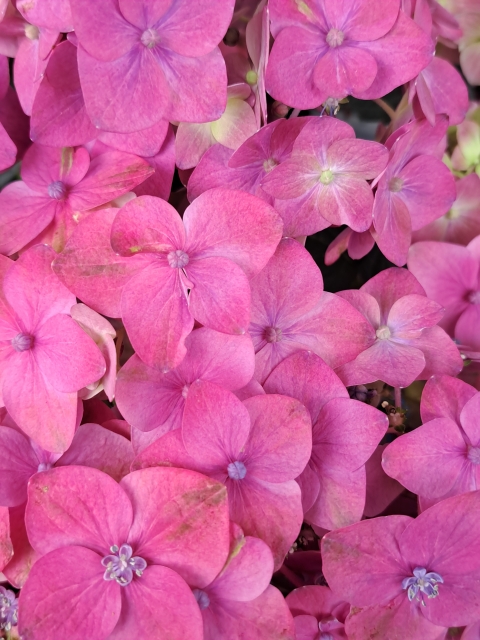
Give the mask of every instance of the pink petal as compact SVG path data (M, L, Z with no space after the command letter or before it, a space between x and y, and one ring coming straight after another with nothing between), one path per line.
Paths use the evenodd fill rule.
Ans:
M372 223L372 215L374 199L371 188L365 180L346 174L339 173L334 176L333 182L319 191L317 205L323 216L334 225L346 224L355 231L363 232L369 229Z
M433 107L434 113L445 114L449 115L449 125L457 125L463 121L468 110L468 94L466 85L461 76L452 64L438 57L434 57L429 64L422 72L417 81L417 92L422 108L425 114L424 102L430 99Z
M477 351L480 346L480 341L478 337L478 330L480 323L480 311L476 304L470 304L461 314L456 323L454 333L455 338L460 344L469 346Z
M155 260L130 279L124 287L122 294L122 316L125 327L135 350L145 363L165 372L179 364L185 355L186 350L184 344L185 338L192 330L194 320L190 313L186 299L182 289L178 269L171 269L168 265Z
M478 430L476 417L477 415L477 411L480 400L479 394L477 393L467 401L461 412L460 417L461 425L464 431L467 435L472 445L477 446L480 440L480 434Z
M236 149L257 131L257 127L255 115L251 107L244 100L233 98L228 100L225 112L219 120L212 122L211 129L213 135L216 141L229 148Z
M38 367L41 373L56 390L65 393L71 393L97 381L103 376L106 370L105 360L94 341L79 327L70 316L59 314L44 322L35 335L35 342L33 348L33 353Z
M108 636L109 640L121 640L125 638L139 638L144 637L150 640L162 640L167 637L173 640L182 640L186 638L194 640L203 640L201 614L191 590L185 582L175 571L163 566L152 565L147 567L139 580L135 579L128 587L128 591L122 600L122 610L117 624L112 634Z
M20 0L17 7L27 21L36 26L54 29L60 32L68 32L73 30L73 24L69 0L52 0L48 2L32 3L27 0Z
M436 418L448 418L459 424L461 412L466 403L476 394L476 390L472 387L461 380L447 376L437 376L428 380L423 391L421 401L421 416L423 422L427 422Z
M181 169L189 169L195 167L200 161L205 152L216 142L213 136L210 123L204 123L198 124L181 122L178 127L175 139L175 149L176 165Z
M76 149L69 148L65 150L49 147L34 143L25 155L22 167L22 178L28 186L49 201L53 200L48 194L48 186L53 182L59 180L69 187L76 185L83 179L90 165L90 155L83 146Z
M474 42L465 48L460 54L460 61L463 73L464 73L467 80L470 84L478 85L480 81L480 76L478 70L478 65L480 57L480 47L478 42Z
M140 2L133 4L125 0L118 0L118 6L122 16L130 23L139 29L143 31L159 22L161 23L163 18L170 8L172 4L172 0L151 0L148 2Z
M227 492L223 485L195 472L182 469L164 468L150 468L132 472L121 481L121 485L131 500L134 508L134 518L128 539L138 555L145 558L148 563L160 564L176 571L192 586L203 587L210 583L221 570L228 555L229 543L229 526Z
M129 473L130 467L133 460L133 451L130 441L122 436L96 424L82 424L77 429L71 445L66 453L57 461L56 466L78 465L92 467L102 471L118 481Z
M402 581L409 573L410 567L403 558L398 545L398 540L402 539L407 526L413 522L411 518L400 515L363 521L346 528L328 533L322 540L323 571L330 587L335 595L357 607L387 603L400 594L407 599L402 589Z
M305 154L292 156L274 168L271 172L266 174L262 181L262 188L277 199L286 200L290 200L302 196L315 189L315 194L318 190L318 184L320 175L322 171L322 167L317 158L309 156Z
M357 95L369 89L377 76L377 63L375 58L369 51L358 47L345 45L337 49L329 48L316 64L313 73L313 80L317 88L321 88L325 95L340 99L350 94Z
M371 295L378 301L380 307L381 317L381 322L385 322L393 305L399 298L412 294L421 295L425 295L425 292L421 285L415 277L405 269L393 268L383 270L371 279L361 287L361 291Z
M376 193L373 211L373 219L374 231L373 236L382 253L392 262L398 266L402 266L406 263L408 252L411 242L411 234L412 224L409 210L401 198L395 194L386 193L379 188Z
M25 583L31 568L37 559L38 555L33 549L29 543L25 527L25 509L26 503L17 507L8 509L10 522L10 531L11 541L13 545L13 557L4 568L3 572L8 581L17 588L21 588Z
M385 445L379 445L374 452L365 465L366 475L366 494L364 516L369 517L373 517L380 514L403 492L404 488L401 484L386 474L382 467L382 454L386 447Z
M337 295L347 301L363 315L374 328L381 324L381 314L379 305L376 298L363 290L348 290L344 291L340 291ZM372 342L376 339L373 331L371 333L371 340Z
M158 154L166 138L169 128L169 123L162 120L146 129L126 134L106 132L101 132L98 137L101 142L108 146L118 150L144 157L150 157Z
M245 449L250 433L250 418L247 409L234 394L210 382L199 380L191 385L186 401L182 429L183 441L188 452L193 456L197 456L200 450L202 464L209 466L218 466L226 468L229 463L238 459L241 454Z
M156 430L147 434L143 434L134 428L132 431L132 445L136 454L132 467L133 470L152 467L161 466L181 468L196 471L213 477L221 481L225 479L226 472L216 474L217 469L211 468L194 458L187 452L183 443L182 434L180 428L166 433L161 433L152 441L145 440L147 435L155 434ZM137 434L140 434L141 438L137 438Z
M248 399L243 402L250 415L251 427L249 438L244 448L246 457L245 462L248 473L252 473L256 478L270 482L284 482L293 479L303 471L311 455L311 419L305 407L299 401L280 395L259 395Z
M146 195L154 195L163 199L167 200L170 195L175 168L175 149L174 145L175 137L170 124L164 142L157 154L146 158L149 164L155 171L154 175L133 189L137 196Z
M121 587L114 581L106 582L103 578L104 569L101 564L101 556L89 549L79 546L69 546L54 551L36 562L21 593L19 631L25 638L51 640L58 638L75 638L80 627L87 637L108 638L113 630L119 618L122 605ZM73 601L78 606L72 606Z
M415 294L411 294L398 299L391 308L387 319L387 323L392 332L392 336L397 340L406 342L414 339L418 337L421 330L432 327L437 324L442 317L444 312L440 305L422 295Z
M26 501L28 481L33 474L37 472L39 462L27 438L20 432L5 426L0 426L0 433L0 505L8 507L20 505Z
M5 507L0 507L0 569L1 572L11 559L13 555L13 547L10 538L10 531L9 510Z
M117 318L121 316L120 300L123 287L131 277L145 266L146 262L138 257L133 260L123 257L113 251L110 242L111 227L119 209L103 209L91 213L88 217L81 221L68 241L63 251L53 262L54 271L63 283L83 301L98 312L108 316Z
M11 139L8 133L0 122L0 138L1 142L0 161L0 166L2 171L13 165L15 163L17 155L17 148L15 144Z
M449 375L454 376L458 375L463 368L463 361L458 350L457 346L441 327L435 326L423 331L420 337L415 340L415 346L423 352L425 359L425 368L422 372L420 379L427 379L434 375Z
M439 418L425 424L414 431L403 435L387 446L383 454L382 464L386 473L400 482L409 490L428 498L439 498L445 495L452 487L461 473L466 460L467 447L459 428L451 419Z
M133 517L132 507L124 490L109 476L95 469L81 466L68 466L49 470L33 476L29 484L29 497L26 513L26 525L29 539L34 549L43 555L53 550L70 545L82 545L105 556L112 545L120 546L126 541Z
M384 147L386 146L373 142L348 138L337 140L327 149L327 157L330 167L334 173L341 172L353 176L367 180L375 179L386 167L388 160L388 150Z
M251 277L263 269L273 254L281 238L282 232L281 219L271 206L254 196L245 193L239 194L223 189L214 189L198 197L185 211L184 221L187 238L187 246L185 250L196 257L224 257L236 263Z

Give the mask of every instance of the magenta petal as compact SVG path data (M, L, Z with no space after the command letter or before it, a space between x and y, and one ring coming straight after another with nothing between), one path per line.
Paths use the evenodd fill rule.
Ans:
M5 426L0 426L0 505L10 507L21 505L26 501L28 481L33 474L37 472L39 462L29 441L23 434L16 430Z
M134 274L145 266L146 262L137 257L132 261L113 252L110 242L110 235L113 222L119 209L103 209L90 213L87 219L82 220L68 241L63 251L53 262L54 271L67 288L93 309L107 316L117 318L121 316L121 295L124 285Z
M442 328L437 325L423 331L420 337L416 339L415 346L421 350L425 358L425 367L421 374L421 379L427 379L434 375L446 375L455 376L459 374L463 368L463 361L458 350L457 346Z
M388 160L388 151L384 145L359 139L354 139L348 138L334 141L329 147L327 151L327 157L329 166L334 173L339 172L367 180L375 179L386 167Z
M411 234L412 224L409 211L402 199L395 194L383 191L379 188L376 193L373 211L373 219L374 231L373 235L380 249L385 256L397 266L402 266L406 263L408 252L411 242Z
M0 570L2 571L12 558L13 554L13 548L10 536L10 529L9 510L5 507L0 507Z
M461 412L466 403L477 393L475 389L461 380L443 375L445 376L436 376L428 380L423 391L421 401L421 416L423 422L427 422L436 418L448 418L459 424Z
M459 428L452 420L439 418L428 422L414 431L403 435L387 446L383 454L382 464L386 473L400 482L409 490L428 498L439 498L447 494L461 473L466 461L467 446Z
M31 568L37 559L38 555L30 545L25 527L25 512L26 502L22 505L8 509L10 524L10 535L13 546L13 557L4 568L3 572L9 582L15 587L20 588L24 585ZM9 549L5 549L5 552L9 553Z
M101 142L108 146L118 150L144 157L151 157L158 154L166 138L169 131L169 122L161 120L150 127L142 130L126 134L106 132L101 132L98 137Z
M158 23L162 23L165 17L172 5L172 0L153 0L136 2L132 4L127 0L118 0L118 6L120 10L120 14L130 23L142 31ZM173 12L174 17L177 12Z
M366 475L366 494L364 516L369 517L373 517L380 514L404 491L404 487L398 482L386 474L382 467L382 455L387 445L379 445L374 452L365 465Z
M85 546L103 555L107 554L112 545L120 546L126 541L133 517L132 507L124 490L109 476L95 469L81 466L67 466L49 470L33 476L29 484L29 496L26 512L26 525L29 539L34 549L43 555L57 548L78 544ZM103 514L100 519L97 514Z
M382 270L361 287L361 291L371 295L377 300L380 308L380 312L381 322L385 322L392 307L399 298L413 294L425 296L425 292L421 285L414 275L405 269L393 268Z
M478 410L480 402L480 395L478 393L468 400L462 410L460 416L461 425L464 431L467 435L472 445L477 446L480 440L480 434L478 429L476 416L478 415Z
M369 229L372 223L372 215L374 199L371 188L365 180L349 174L340 173L335 175L332 183L324 187L318 194L317 206L327 220L333 224L338 225L346 224L355 231L363 232Z
M201 613L191 590L182 578L174 571L164 566L151 565L147 567L140 578L134 580L122 593L122 610L117 624L112 634L108 636L108 640L122 640L126 638L147 638L151 640L163 640L167 637L172 640L203 640Z
M51 28L61 32L69 32L73 30L73 22L69 0L51 0L47 2L32 3L27 0L20 0L17 6L17 8L28 22L39 27Z
M106 370L105 360L96 344L77 324L70 316L59 314L44 322L36 333L33 351L38 367L42 374L55 389L63 393L70 393L78 390L101 379Z
M387 318L387 323L395 339L407 341L419 337L420 331L426 328L429 328L437 324L442 318L444 311L440 305L422 295L412 294L400 298L393 304Z
M243 334L247 331L250 320L250 285L247 277L243 270L232 261L222 257L208 257L190 261L186 270L187 275L193 286L189 295L189 310L193 317L203 325L215 330L233 334Z
M337 596L357 607L388 603L392 599L401 594L407 599L402 589L402 581L409 572L409 568L398 547L398 541L413 519L400 515L363 521L346 528L328 533L322 540L323 571L330 587Z
M192 586L204 587L212 581L222 568L228 555L229 543L229 525L227 493L223 485L194 471L170 468L150 468L132 472L122 480L121 484L133 504L134 518L127 542L149 563L160 564L176 571Z
M249 438L245 446L247 472L252 474L259 479L271 482L282 482L293 479L303 471L311 455L311 419L305 407L299 401L280 395L259 395L245 400L244 404L249 413L251 422L251 429Z
M55 640L59 638L78 638L78 630L90 637L103 640L110 636L119 618L122 605L121 587L114 581L107 582L103 578L104 568L101 563L101 556L89 549L79 546L70 546L53 551L36 562L21 593L19 622L19 630L23 637L30 640ZM73 601L77 606L72 606Z
M97 424L82 424L77 429L71 445L66 453L57 460L56 466L80 465L98 469L109 475L117 481L129 473L130 467L133 460L133 450L130 441L126 438Z
M374 56L367 50L353 46L344 46L337 49L329 48L324 56L319 59L314 68L313 77L315 85L330 97L340 99L350 95L356 95L369 89L377 75L377 63Z
M210 382L199 380L190 387L185 407L182 429L183 440L186 448L190 455L200 457L203 465L212 466L218 466L226 468L229 463L238 459L245 449L250 430L250 418L247 409L234 394Z
M282 232L282 225L280 217L270 205L251 194L235 192L223 189L213 189L195 199L185 212L184 221L187 238L186 252L197 257L220 257L227 258L237 264L251 277L263 269L273 254L281 238Z
M186 299L181 287L178 271L156 260L130 279L123 289L122 298L122 318L133 346L143 361L150 366L154 366L165 372L179 364L185 355L186 350L184 344L185 338L192 331L194 321L189 310Z
M424 101L430 98L435 114L447 114L449 118L449 125L458 125L464 120L468 107L468 94L466 85L460 74L453 65L439 57L434 57L429 64L422 72L417 81L417 94L425 114ZM423 82L419 83L421 78Z

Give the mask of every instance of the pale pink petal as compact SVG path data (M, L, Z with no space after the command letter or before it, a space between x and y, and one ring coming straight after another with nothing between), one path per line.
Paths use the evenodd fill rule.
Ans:
M200 161L205 152L216 142L213 136L210 123L202 123L198 124L181 122L178 127L175 139L175 154L176 164L179 169L189 169L195 167Z
M244 100L231 98L227 102L227 106L225 112L219 120L212 122L211 129L213 135L216 141L225 146L232 149L236 149L252 135L257 132L257 126L255 116L253 110Z
M37 561L30 572L29 577L21 592L21 611L19 631L25 638L51 640L58 638L75 638L80 628L87 637L108 638L113 630L119 618L122 605L121 587L114 581L105 581L103 577L104 569L101 563L102 557L93 551L81 546L69 546L52 552Z
M71 545L82 545L105 556L112 545L120 546L125 543L133 518L132 506L124 490L109 476L95 469L81 466L67 466L49 470L33 476L29 484L29 497L26 513L26 525L29 539L34 549L43 555L55 549Z
M460 61L463 72L468 82L473 85L477 85L480 84L480 76L478 68L480 57L480 47L478 42L474 42L465 48L460 54Z
M229 525L227 493L223 485L200 474L189 470L168 468L150 468L132 472L121 481L121 485L131 500L134 508L134 518L128 541L147 562L164 565L177 572L192 586L203 587L210 583L221 570L228 555L229 543Z

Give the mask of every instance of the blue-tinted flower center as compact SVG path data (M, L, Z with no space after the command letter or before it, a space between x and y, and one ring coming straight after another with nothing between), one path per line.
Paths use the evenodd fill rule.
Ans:
M106 556L101 560L101 564L106 568L104 575L104 579L108 581L114 580L123 587L131 583L134 573L140 578L147 565L146 561L140 557L132 557L133 550L131 546L127 544L123 544L119 549L115 544L110 548L111 554Z
M326 37L326 42L330 47L335 48L339 46L343 43L345 35L341 30L335 28L331 28Z
M189 257L187 253L182 250L173 250L168 253L167 258L170 267L175 268L184 268L189 262Z
M142 44L147 48L151 49L155 47L160 41L160 35L155 29L149 28L143 32L140 38Z
M278 162L273 158L267 158L263 163L263 168L266 173L268 173L274 169L278 164Z
M200 589L193 589L193 594L198 604L200 609L203 610L207 608L210 604L210 599L207 593L204 591Z
M417 567L413 571L413 577L405 578L402 582L402 588L407 590L408 598L411 601L416 598L423 606L426 606L424 595L429 599L436 598L439 594L439 590L438 585L444 582L443 578L437 573L433 572L427 572L426 568Z
M229 464L227 468L228 475L231 479L236 480L241 480L245 478L247 470L243 462L237 460Z
M385 340L390 338L391 336L391 332L387 325L381 325L376 331L376 337L380 340Z
M470 462L475 465L480 465L480 447L469 446L468 449L467 457Z
M58 200L62 200L65 196L67 191L66 186L62 181L54 181L48 186L47 190L49 197Z
M480 304L480 291L471 291L468 295L468 301L472 304Z
M20 352L26 351L32 348L34 340L32 335L24 333L19 333L11 340L11 344L15 351Z
M5 589L4 587L0 586L0 630L9 632L12 627L18 625L18 600L13 591Z
M389 183L388 187L391 192L398 192L402 190L404 183L403 179L400 177L393 177L389 182Z
M274 327L267 327L264 332L264 339L269 343L273 343L281 341L283 336L282 335L282 331L280 328Z

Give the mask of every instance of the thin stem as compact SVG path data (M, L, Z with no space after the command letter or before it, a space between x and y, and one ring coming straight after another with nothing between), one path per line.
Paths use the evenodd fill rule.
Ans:
M402 404L401 389L400 387L394 387L394 399L395 407L400 408L401 408Z
M395 116L395 112L383 99L379 98L380 99L375 99L373 100L377 105L381 107L384 112L389 116L390 120L393 120Z
M299 109L293 109L289 117L289 119L295 118L299 116L301 110Z
M295 587L302 587L304 586L304 582L291 570L290 570L284 563L280 569L279 568L279 573L283 574Z

